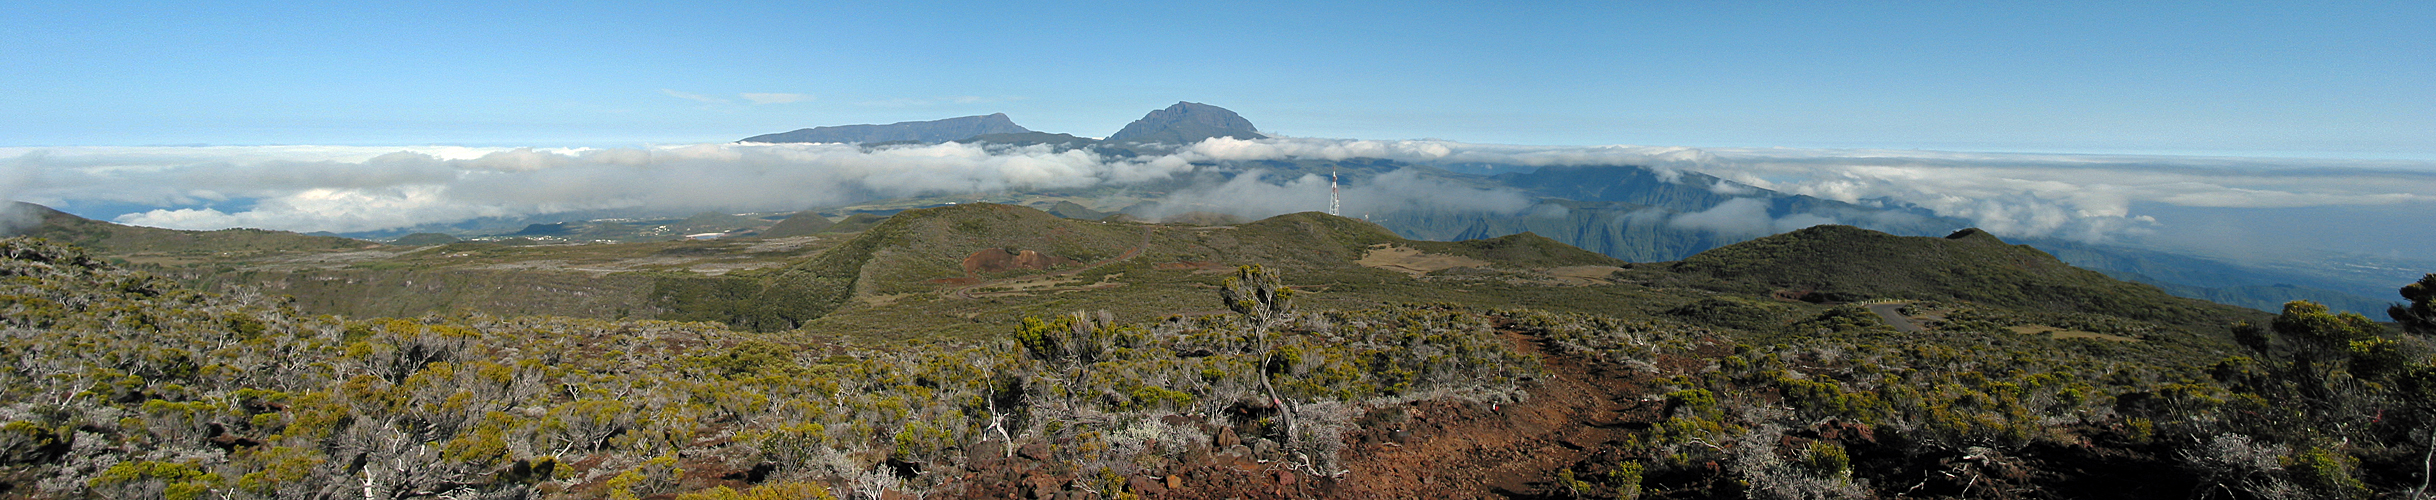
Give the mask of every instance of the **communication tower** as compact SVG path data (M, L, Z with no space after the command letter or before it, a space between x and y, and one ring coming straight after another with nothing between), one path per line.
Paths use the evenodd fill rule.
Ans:
M1328 210L1328 214L1332 216L1338 216L1340 206L1338 193L1337 176L1337 172L1332 168L1331 177L1331 198Z

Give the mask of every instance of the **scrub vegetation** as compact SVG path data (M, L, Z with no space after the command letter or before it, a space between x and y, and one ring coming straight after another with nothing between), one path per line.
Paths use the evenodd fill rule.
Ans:
M933 473L1015 454L1055 461L1059 484L1155 469L1186 448L1210 448L1212 435L1228 435L1251 458L1319 476L1339 471L1340 434L1368 408L1420 398L1514 402L1539 364L1502 344L1487 317L1454 308L1419 306L1297 313L1273 272L1246 266L1227 289L1235 313L1128 325L1093 313L1030 319L1001 341L872 349L810 343L791 335L731 331L712 323L464 316L354 321L298 314L282 298L199 293L147 274L116 269L73 248L30 239L5 240L7 327L4 345L6 474L11 493L49 497L176 498L424 497L429 496L635 498L666 494L820 496L887 489L957 492L956 476Z
M754 257L784 263L715 275L651 269L606 277L658 280L643 320L453 312L404 317L340 317L305 308L312 300L164 276L185 267L116 264L80 248L35 238L0 239L0 496L15 498L880 498L891 493L926 497L1133 498L1514 496L1540 498L2359 498L2423 496L2436 450L2434 276L2404 287L2389 324L2299 300L2273 315L2184 299L2065 266L2045 254L1968 231L1949 238L1901 238L1847 228L1813 228L1718 249L1678 263L1621 263L1530 235L1457 243L1412 242L1355 220L1302 213L1220 228L1062 220L1013 207L962 206L904 212L858 234ZM1484 263L1410 274L1354 264L1378 247L1462 257ZM1038 251L1073 263L975 272L957 260L990 249ZM572 250L457 243L417 259L486 257ZM753 248L751 243L654 243L649 252Z

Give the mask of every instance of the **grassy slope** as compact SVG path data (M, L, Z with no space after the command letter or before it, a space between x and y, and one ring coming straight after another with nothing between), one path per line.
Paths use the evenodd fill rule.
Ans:
M1476 436L1448 435L1462 455L1428 457L1436 464L1529 459L1602 494L1622 484L1670 496L1744 497L1743 488L1966 496L1969 491L2042 491L2042 496L2149 498L2209 490L2194 481L2223 479L2198 444L2236 431L2287 446L2293 458L2328 457L2322 443L2347 444L2327 459L2385 491L2410 487L2411 432L2427 413L2399 398L2340 408L2329 417L2293 421L2277 411L2288 406L2136 346L2007 334L1963 322L1928 334L1897 335L1847 306L1789 326L1818 336L1725 338L1654 316L1647 308L1719 294L1665 285L1529 286L1502 281L1418 280L1343 263L1379 243L1499 260L1497 266L1578 265L1600 261L1533 235L1447 244L1396 239L1375 226L1317 214L1298 213L1230 228L1061 221L1019 207L966 206L912 212L794 266L768 272L854 277L848 289L907 287L882 276L920 276L940 266L933 257L1006 243L1084 253L1107 245L1153 244L1137 257L1075 276L1145 278L1130 286L1066 293L1007 296L1004 302L925 296L842 310L813 322L832 331L946 333L934 328L952 310L1053 315L1078 309L1211 306L1209 284L1223 276L1155 264L1218 260L1286 269L1304 310L1339 309L1327 319L1280 328L1303 354L1262 370L1251 336L1175 321L1141 329L1107 328L1044 342L944 347L940 344L889 342L899 352L841 351L793 335L728 332L710 325L483 317L354 322L298 315L274 302L223 300L88 264L53 248L0 262L15 277L10 366L79 368L79 371L14 378L5 402L57 409L10 428L36 438L74 431L80 447L120 459L207 456L221 434L267 446L247 459L175 465L208 468L217 475L164 475L181 485L223 491L246 484L228 478L284 477L266 487L285 497L349 489L357 478L343 457L373 452L372 463L417 464L498 492L520 487L493 472L555 446L586 470L552 486L594 496L622 486L604 479L644 458L684 448L687 469L757 471L760 463L798 473L819 456L869 456L837 471L868 470L884 457L940 468L918 482L958 478L955 459L985 438L983 409L955 406L1009 387L1069 398L1034 405L1043 416L1014 426L1018 442L1085 443L1055 452L1148 448L1093 447L1094 441L1160 433L1101 432L1166 414L1239 415L1230 433L1254 437L1259 426L1237 401L1275 400L1251 394L1246 373L1276 373L1282 392L1306 407L1360 401L1410 379L1451 387L1508 388L1510 374L1532 375L1494 326L1541 339L1554 364L1619 362L1554 377L1638 385L1598 396L1606 402L1664 401L1583 414L1555 424L1590 427L1535 441L1538 447L1481 453ZM1848 228L1816 228L1706 254L1634 277L1669 276L1714 288L1765 294L1769 287L1811 281L1850 292L2064 311L2092 296L2144 301L2155 290L2106 283L2036 252L1973 233L1955 239L1902 238ZM512 248L493 244L452 244L386 262L574 257L584 251L625 256L737 251L711 243ZM1 481L49 475L92 486L98 496L141 496L145 484L58 466L67 446L10 448L27 459ZM1366 300L1436 301L1558 310L1624 306L1599 318L1458 308L1345 309ZM1092 334L1141 348L1110 351L1113 363L1057 365L1035 345L1082 345ZM1125 417L1104 428L1060 433L1074 418L1046 411L1077 408ZM617 438L558 438L552 430L626 418ZM715 486L724 474L657 478L654 492ZM1570 495L1582 488L1520 477L1532 494ZM418 436L449 452L366 446ZM1751 309L1797 308L1760 315L1803 316L1819 306L1769 302ZM1406 413L1312 412L1386 434L1354 417ZM1044 390L1088 369L1111 380ZM1985 456L1997 469L1952 468L1950 457ZM237 419L172 418L190 408L232 413ZM296 456L288 476L251 457ZM84 387L104 397L51 399ZM832 455L785 454L812 444ZM713 448L747 442L761 451ZM1633 480L1608 474L1631 464Z
M1764 295L1773 289L1815 292L1839 300L1886 299L1958 300L2038 312L2100 314L2214 330L2233 321L2262 316L2256 311L2173 296L2152 286L2115 280L2102 274L2070 266L2045 253L2024 245L2011 245L1981 231L1965 230L1945 238L1904 237L1844 226L1818 226L1710 250L1671 265L1671 271L1726 281L1722 289Z
M1006 205L972 204L906 211L891 217L841 245L783 269L750 271L714 277L672 276L661 279L654 293L655 305L667 308L666 319L723 321L746 329L791 329L864 297L923 292L937 287L931 280L966 278L960 262L967 256L986 248L1032 250L1086 262L1117 257L1141 238L1120 227L1094 223L1072 223L1036 210Z
M964 339L997 334L1021 318L1100 309L1133 319L1210 311L1204 296L1236 265L1257 264L1279 270L1314 308L1434 302L1576 311L1668 312L1722 291L1758 296L1780 289L1812 290L1850 297L1955 300L2036 311L2104 314L2198 327L2220 325L2245 315L2061 264L2045 254L1977 233L1956 239L1909 238L1844 227L1815 228L1713 250L1670 266L1646 266L1589 286L1553 286L1528 279L1533 268L1631 265L1530 233L1460 242L1409 241L1375 224L1316 213L1290 214L1238 225L1213 227L1071 220L1017 205L964 204L903 212L889 219L859 214L827 230L861 230L779 250L753 250L762 240L522 246L466 242L426 248L330 253L311 247L360 241L255 231L200 233L134 228L87 221L65 226L133 234L134 238L100 239L104 248L146 248L169 241L210 241L201 247L271 248L251 257L214 258L207 264L164 261L166 273L202 285L249 285L298 296L305 310L358 317L452 311L721 321L744 329L777 330L804 328L854 337L900 338L908 334ZM1492 269L1417 278L1352 264L1379 243L1489 261ZM1085 263L1056 269L965 275L960 260L986 248L1039 251ZM1811 315L1818 306L1775 302L1775 318ZM944 280L986 280L979 285Z
M1524 306L1576 311L1637 307L1626 304L1654 304L1659 310L1685 300L1635 286L1557 287L1493 280L1447 283L1416 280L1401 274L1352 264L1375 244L1409 245L1430 252L1469 256L1511 267L1534 268L1580 265L1614 265L1620 262L1533 235L1517 235L1475 242L1429 242L1405 240L1373 224L1316 213L1290 214L1235 226L1209 227L1039 219L1029 209L991 208L1025 213L1026 224L1054 225L1081 234L1108 228L1134 240L1116 242L1131 248L1147 231L1149 244L1139 256L1059 277L1062 284L1049 291L990 293L996 287L975 288L982 293L970 299L951 296L949 286L906 284L903 280L950 276L908 272L926 267L915 260L945 261L965 255L963 246L924 244L953 250L929 254L906 250L888 254L898 262L885 264L853 258L858 253L877 253L843 247L796 268L802 270L831 269L830 273L859 261L864 276L895 275L900 285L880 286L863 301L844 303L834 313L805 324L807 329L853 337L902 337L908 330L957 339L999 334L1024 316L1049 316L1085 310L1105 310L1125 319L1214 312L1206 297L1236 265L1258 264L1280 272L1291 285L1305 292L1297 299L1311 308L1354 308L1386 303L1441 302L1490 306ZM898 228L880 228L862 238L913 242ZM983 213L964 207L963 212L939 212L937 218Z
M291 252L186 262L151 259L148 270L205 289L216 290L226 286L256 287L268 293L294 295L303 311L352 317L396 316L412 317L430 313L471 312L510 315L543 315L593 318L656 317L661 312L650 307L649 295L665 276L692 276L786 265L843 240L839 235L777 239L741 239L570 245L516 245L488 242L463 242L417 247L394 246L348 252Z
M774 225L764 232L763 236L772 238L808 235L827 231L837 224L814 211L804 211L792 215Z
M311 236L288 232L253 229L232 229L212 231L186 231L123 225L87 219L37 205L19 203L18 208L40 214L41 225L25 232L23 236L39 237L91 249L99 253L132 261L155 260L213 260L295 252L341 250L377 247L378 243L341 237Z
M1624 261L1578 248L1534 233L1525 232L1495 238L1448 242L1411 242L1407 243L1425 251L1468 256L1497 263L1522 267L1603 266L1625 265Z

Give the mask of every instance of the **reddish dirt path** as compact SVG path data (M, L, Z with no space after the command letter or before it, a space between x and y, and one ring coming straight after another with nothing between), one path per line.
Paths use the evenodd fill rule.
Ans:
M1066 276L1129 260L1143 253L1149 248L1154 228L1146 225L1143 229L1142 241L1134 247L1113 258L1104 260L1073 269L1042 274L976 282L953 288L942 293L946 296L970 300L976 298L969 294L972 289L1019 280L1032 280Z
M1529 401L1501 406L1440 400L1402 406L1403 418L1388 417L1391 423L1373 424L1348 435L1344 466L1349 472L1332 479L1301 478L1296 484L1280 484L1276 471L1196 473L1195 485L1152 498L1354 498L1363 499L1564 497L1551 480L1559 469L1572 467L1616 446L1633 429L1659 419L1664 403L1640 400L1653 375L1570 355L1550 353L1540 338L1509 330L1499 331L1519 351L1540 356L1550 375L1532 382Z
M1447 402L1425 403L1411 407L1412 420L1404 427L1412 435L1399 445L1391 440L1358 444L1347 451L1349 472L1340 480L1350 497L1387 498L1498 498L1552 494L1550 480L1558 469L1572 467L1627 436L1629 427L1656 419L1663 403L1639 401L1650 375L1547 351L1539 338L1508 330L1500 331L1519 351L1540 356L1550 373L1531 390L1529 401L1494 407Z
M1204 449L1180 454L1177 467L1130 478L1131 487L1148 499L1177 500L1348 498L1358 499L1465 498L1566 498L1572 496L1551 481L1560 469L1612 463L1626 447L1620 442L1661 417L1663 402L1642 400L1656 375L1576 355L1555 353L1543 339L1501 327L1498 333L1520 352L1538 355L1548 370L1547 377L1527 382L1529 400L1505 405L1436 400L1373 410L1345 438L1347 447L1342 451L1344 474L1326 479L1288 470L1282 463L1226 462ZM1012 466L997 462L995 452L983 453L984 467L966 476L971 488L949 496L969 498L1029 498L1038 493L1053 493L1072 476L1044 473L1040 463L1018 459ZM1691 370L1704 361L1692 356L1668 356L1654 362L1670 374ZM1721 345L1711 343L1697 348L1702 356L1720 355Z

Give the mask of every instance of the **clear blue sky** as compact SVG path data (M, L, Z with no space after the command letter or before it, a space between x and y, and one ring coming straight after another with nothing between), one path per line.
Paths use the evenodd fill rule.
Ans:
M652 4L471 2L297 7L298 2L12 3L0 25L0 146L244 144L608 146L723 141L810 126L904 121L1001 112L1036 130L1103 137L1152 109L1186 99L1235 109L1267 131L1298 136L1382 139L1437 138L1489 143L1912 148L1981 151L2182 153L2436 160L2436 2L2117 2L2087 3L1607 2L1513 6L1418 2L1310 6L1307 2L940 3L902 7L875 2Z

